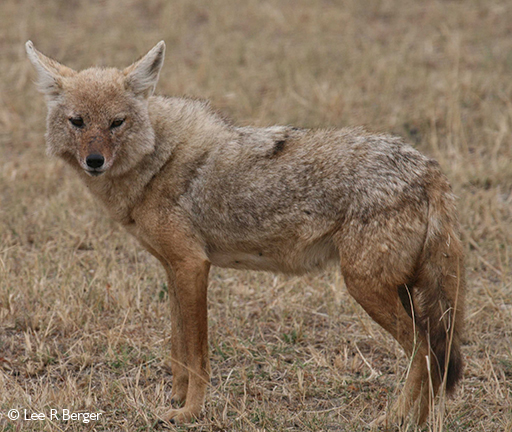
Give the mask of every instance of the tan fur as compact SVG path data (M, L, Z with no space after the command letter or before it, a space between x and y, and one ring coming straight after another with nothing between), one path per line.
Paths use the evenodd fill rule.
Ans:
M371 317L395 337L413 361L403 392L386 421L403 421L410 412L420 424L428 415L430 394L436 394L443 383L451 391L461 376L460 338L463 321L464 279L463 256L457 230L454 199L438 165L395 137L370 134L361 129L311 130L282 127L261 128L235 127L216 114L205 102L182 98L166 98L152 95L163 62L165 46L162 41L143 58L124 70L92 68L77 73L40 54L29 41L26 50L39 75L39 89L46 95L48 110L46 139L49 153L65 159L78 173L95 197L102 202L112 218L122 224L141 244L161 262L167 272L171 304L172 340L173 399L184 407L167 412L166 418L187 421L200 415L210 374L207 334L207 288L210 265L300 274L320 268L328 261L339 261L348 290ZM103 159L100 167L90 166L93 153Z

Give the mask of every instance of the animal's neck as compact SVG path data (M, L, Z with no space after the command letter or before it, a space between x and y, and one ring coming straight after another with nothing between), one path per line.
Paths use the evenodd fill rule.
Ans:
M220 141L232 139L233 134L228 124L211 110L205 103L189 99L152 97L149 102L149 109L151 121L155 134L155 148L153 152L145 156L140 162L127 172L111 178L108 174L98 177L90 177L80 169L81 176L94 195L99 198L106 207L112 218L124 224L133 223L132 216L133 210L143 198L145 190L166 164L175 161L175 168L178 172L181 167L194 162L196 158L207 152ZM180 173L175 173L178 178Z

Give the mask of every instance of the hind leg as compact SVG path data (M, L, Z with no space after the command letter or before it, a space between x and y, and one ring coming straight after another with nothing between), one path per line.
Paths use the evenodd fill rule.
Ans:
M404 388L397 401L388 415L380 417L374 424L403 424L408 415L411 411L415 421L419 424L424 422L429 412L430 396L430 389L438 389L439 381L433 377L432 388L429 383L429 375L427 365L428 346L426 340L416 329L415 323L405 308L401 300L397 285L387 285L376 278L361 278L346 276L345 283L350 294L377 323L391 334L400 344L411 359L410 367Z

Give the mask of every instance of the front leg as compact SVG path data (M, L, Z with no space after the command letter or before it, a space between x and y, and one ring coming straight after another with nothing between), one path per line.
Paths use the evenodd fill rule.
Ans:
M166 271L168 279L168 289L171 311L171 367L173 375L173 387L171 393L171 401L185 405L180 409L172 409L163 416L166 420L188 421L200 414L204 401L207 387L210 377L210 369L208 351L207 294L208 277L210 264L198 248L184 247L185 243L175 230L172 246L164 245L158 242L154 242L155 248L147 241L147 237L137 236L142 245L161 262ZM160 241L167 236L159 236Z
M186 258L169 262L173 284L169 285L170 290L172 321L173 328L171 337L172 349L171 354L176 357L173 363L173 373L175 381L172 394L175 399L185 399L185 404L183 408L170 410L163 416L167 420L174 419L181 422L186 422L198 417L203 407L206 391L210 378L210 369L208 351L207 296L207 288L210 263L206 260L195 258ZM186 365L180 360L186 358Z

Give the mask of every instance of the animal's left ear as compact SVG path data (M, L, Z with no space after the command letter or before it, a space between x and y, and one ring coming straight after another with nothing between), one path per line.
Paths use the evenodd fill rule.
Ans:
M163 64L165 53L165 41L161 41L143 57L125 69L123 72L126 76L126 87L132 91L138 96L142 96L146 98L152 95L158 81L160 71Z

